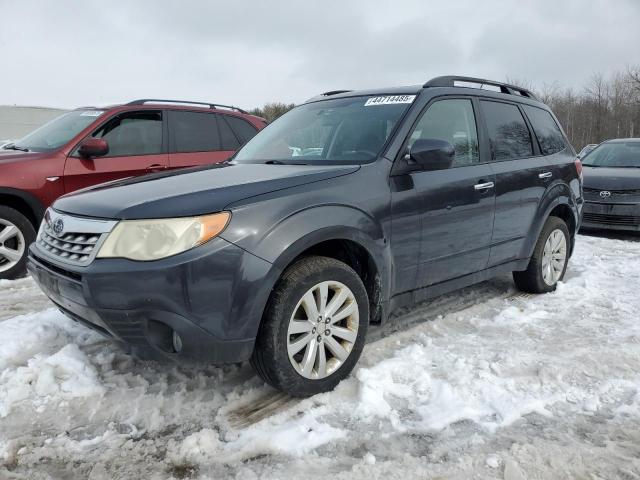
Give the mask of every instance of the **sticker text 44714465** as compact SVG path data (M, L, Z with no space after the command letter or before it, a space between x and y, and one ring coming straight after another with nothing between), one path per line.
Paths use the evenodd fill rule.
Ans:
M413 102L416 96L417 95L396 95L392 96L371 97L365 102L364 106L373 106L395 104L409 104Z

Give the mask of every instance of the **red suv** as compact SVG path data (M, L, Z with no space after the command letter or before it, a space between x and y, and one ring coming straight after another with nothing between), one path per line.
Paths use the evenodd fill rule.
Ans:
M167 100L143 99L125 104L103 108L89 107L73 110L55 119L21 139L0 148L0 279L15 278L24 274L27 248L34 239L46 207L63 194L107 181L177 168L223 162L227 159L244 143L266 125L266 121L235 107L197 102L186 102Z

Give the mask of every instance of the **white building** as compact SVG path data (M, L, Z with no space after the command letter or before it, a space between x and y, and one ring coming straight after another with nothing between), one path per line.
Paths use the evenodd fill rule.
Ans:
M39 107L13 106L0 106L0 141L12 139L11 140L19 139L43 124L65 112L67 110L53 108Z

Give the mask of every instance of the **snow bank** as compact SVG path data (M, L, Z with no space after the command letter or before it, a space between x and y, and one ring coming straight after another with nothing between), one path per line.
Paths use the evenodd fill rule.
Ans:
M422 310L427 321L367 345L356 372L332 392L304 400L283 398L259 382L247 365L221 367L153 364L134 360L98 336L50 309L29 314L29 304L18 300L36 294L34 285L4 283L25 314L0 320L0 460L0 478L4 467L18 473L55 469L63 477L112 478L117 474L158 478L183 475L181 467L203 478L238 476L245 478L324 478L329 470L338 478L515 476L534 473L538 478L575 477L590 471L586 461L576 463L574 458L598 459L605 467L597 473L602 478L621 477L616 462L640 457L640 437L635 426L640 425L640 295L640 243L580 236L564 283L552 294L537 296L519 295L515 290L487 297L486 285L450 295L447 311ZM462 306L456 308L456 297L471 300ZM616 448L618 438L624 438L625 447Z

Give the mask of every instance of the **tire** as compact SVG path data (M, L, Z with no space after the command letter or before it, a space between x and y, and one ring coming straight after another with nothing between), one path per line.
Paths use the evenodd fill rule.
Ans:
M328 257L310 256L297 261L285 271L270 297L256 341L251 363L257 374L268 384L292 396L304 397L331 390L352 371L363 349L369 320L369 302L366 290L359 276L348 265ZM325 291L327 316L320 315L323 303L319 299ZM296 348L303 344L307 345L296 352ZM314 315L316 324L309 320ZM337 320L332 317L340 317L349 314L345 317ZM314 314L314 306L318 313L318 318ZM313 363L306 360L313 359Z
M569 258L570 244L570 236L568 228L565 222L561 219L557 217L551 216L547 220L542 230L535 246L533 254L526 270L513 272L513 277L517 288L523 291L531 293L544 293L553 291L557 288L557 283L563 279L565 274ZM557 235L557 231L563 235L564 245L564 256L561 268L552 268L551 264L545 263L545 248L547 241L551 242L551 251L554 251L553 242L550 238L552 234ZM561 248L558 246L558 252L553 254L555 259L560 259ZM557 262L554 259L552 263Z
M32 224L23 214L12 208L4 206L0 206L0 279L15 279L26 275L26 262L29 245L36 239L36 233Z

